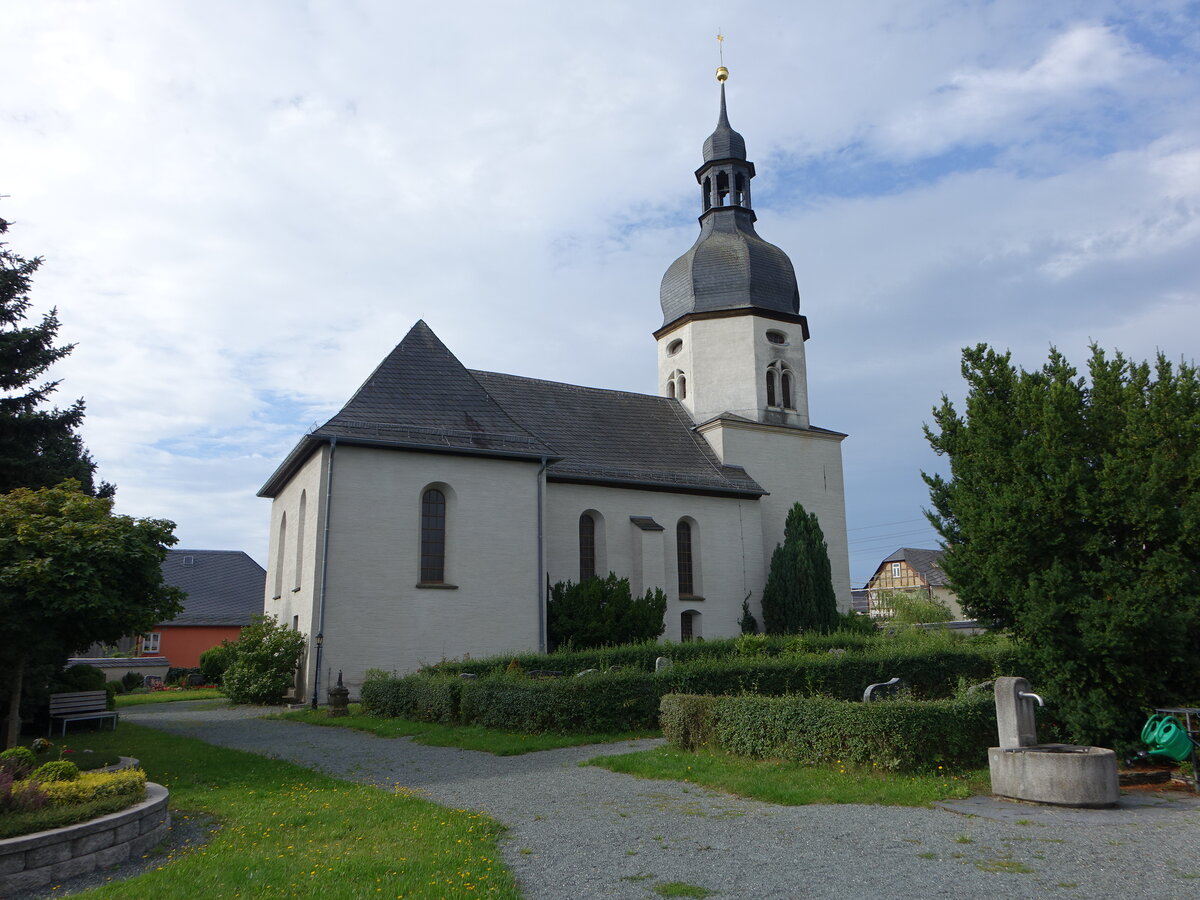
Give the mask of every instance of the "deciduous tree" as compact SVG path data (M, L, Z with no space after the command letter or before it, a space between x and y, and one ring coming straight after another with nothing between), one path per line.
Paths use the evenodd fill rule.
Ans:
M20 728L19 706L24 671L29 664L60 658L96 642L115 642L125 635L144 632L181 611L182 592L162 581L161 563L174 539L173 522L113 515L111 499L88 496L75 481L54 487L32 490L21 488L0 496L0 666L7 678L10 698L6 747L15 744Z
M1009 628L1024 647L1036 677L1075 741L1123 745L1133 740L1146 709L1194 699L1200 652L1200 378L1194 365L1174 366L1160 354L1152 367L1092 347L1087 377L1081 377L1055 349L1039 371L1017 369L1008 355L980 345L963 352L962 373L968 388L964 415L944 396L926 433L934 451L949 458L950 476L926 475L933 508L928 517L947 543L943 565L965 609L973 615Z
M836 598L833 588L828 550L820 525L815 514L808 513L800 503L796 503L789 512L785 524L784 542L774 550L762 601L764 631L768 634L798 633L804 631L830 632L837 629L839 622Z

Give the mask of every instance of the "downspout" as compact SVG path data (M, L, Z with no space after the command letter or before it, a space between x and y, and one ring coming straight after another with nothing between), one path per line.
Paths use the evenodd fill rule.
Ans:
M330 450L325 489L325 506L322 555L322 570L318 598L318 615L317 619L318 629L316 646L314 680L311 701L311 708L316 709L318 705L319 688L324 634L324 614L328 567L328 555L330 539L330 530L334 457L336 450L337 440L335 436L330 438Z
M548 461L547 457L541 457L541 466L537 475L537 558L538 572L537 576L538 588L538 634L539 644L538 648L540 653L546 653L546 625L545 621L546 607L544 560L544 526L543 493L544 474L548 466Z

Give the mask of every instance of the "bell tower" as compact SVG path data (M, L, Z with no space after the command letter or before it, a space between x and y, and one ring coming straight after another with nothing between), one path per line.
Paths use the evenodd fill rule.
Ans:
M791 261L781 249L763 240L755 231L756 216L751 205L751 181L755 176L755 165L746 158L745 140L729 123L726 96L727 68L717 68L721 104L716 129L703 143L703 164L694 172L701 196L700 233L692 247L669 267L659 289L664 322L657 332L660 393L680 400L698 424L726 413L759 423L809 427L804 342L809 335L806 318L799 313L799 292Z

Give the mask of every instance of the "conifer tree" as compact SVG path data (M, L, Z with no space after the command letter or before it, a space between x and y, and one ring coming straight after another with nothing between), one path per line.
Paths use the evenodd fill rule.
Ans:
M767 634L799 633L805 631L830 632L838 627L838 613L826 543L816 515L808 513L800 503L796 503L789 512L785 525L784 542L776 548L772 557L768 579L762 597L763 628Z
M37 488L54 485L68 478L78 481L86 492L109 497L113 492L112 485L102 484L97 492L94 482L95 465L77 432L84 415L84 402L79 399L64 409L44 407L50 396L57 388L59 381L39 381L52 364L71 353L74 345L54 345L59 325L55 309L45 314L37 324L23 325L31 305L29 294L33 276L43 261L39 258L27 259L9 250L7 244L0 241L0 494L21 487ZM7 232L9 223L0 218L0 236Z
M1031 677L1075 742L1121 747L1134 741L1148 708L1194 703L1200 660L1200 377L1192 364L1175 367L1160 354L1155 364L1129 362L1118 352L1111 360L1094 344L1085 379L1054 349L1040 371L1014 368L1008 353L1000 354L981 344L963 352L962 372L968 386L964 415L944 396L926 433L934 451L949 458L950 477L925 474L934 510L927 515L947 543L943 565L965 610L1009 629L1022 646Z

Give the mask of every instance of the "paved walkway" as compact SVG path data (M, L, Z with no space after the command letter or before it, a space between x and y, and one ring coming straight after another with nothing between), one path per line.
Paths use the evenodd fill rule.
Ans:
M654 885L677 881L704 887L724 897L785 898L1017 898L1200 897L1200 801L1186 795L1134 796L1110 811L1058 810L977 798L932 809L851 806L779 807L678 783L641 780L577 763L592 756L642 749L656 742L648 741L557 750L512 757L419 745L406 738L384 739L349 730L262 719L251 709L197 709L189 702L126 709L123 718L173 733L293 762L349 780L388 787L397 784L422 790L430 799L447 806L484 811L510 827L502 849L528 900L654 897Z

